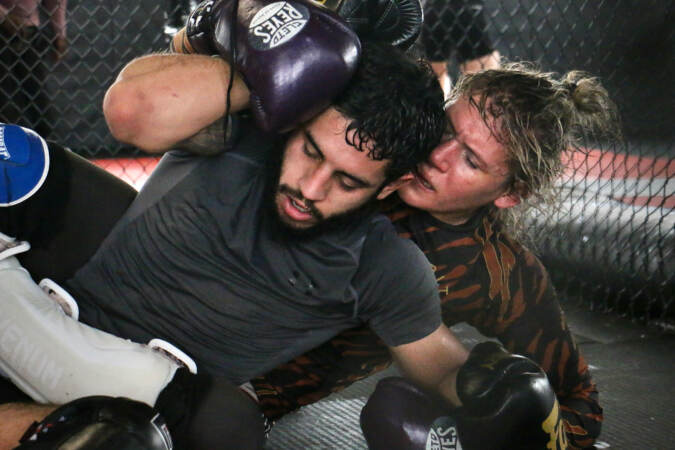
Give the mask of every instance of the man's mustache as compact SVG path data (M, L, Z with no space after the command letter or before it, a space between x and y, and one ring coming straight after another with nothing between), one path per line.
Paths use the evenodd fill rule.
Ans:
M305 199L300 191L292 188L285 184L279 184L277 191L278 193L287 195L304 204L309 211L311 215L315 217L316 219L323 220L323 216L321 212L316 208L313 201Z

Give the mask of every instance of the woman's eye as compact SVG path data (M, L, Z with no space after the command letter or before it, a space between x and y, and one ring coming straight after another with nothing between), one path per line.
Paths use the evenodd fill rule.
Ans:
M319 154L314 152L305 144L304 146L303 144L303 153L307 156L314 159L318 159L320 157Z
M468 153L468 152L465 151L464 154L464 159L469 166L473 169L478 169L478 167L472 160Z

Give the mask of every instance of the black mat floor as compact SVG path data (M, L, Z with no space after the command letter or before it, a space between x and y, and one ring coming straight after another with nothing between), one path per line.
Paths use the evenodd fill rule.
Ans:
M600 392L605 420L601 437L597 445L597 449L675 450L675 335L664 335L649 330L645 327L614 316L587 311L584 306L564 305L570 326L574 333L582 353L588 362ZM379 379L396 374L395 369L388 369L339 393L287 416L278 422L272 431L267 447L271 450L348 449L366 449L358 422L359 412ZM462 341L469 347L484 339L470 327L462 325L453 329Z

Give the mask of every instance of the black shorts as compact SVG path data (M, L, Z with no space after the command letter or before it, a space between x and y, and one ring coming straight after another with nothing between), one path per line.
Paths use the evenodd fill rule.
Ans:
M18 402L32 402L31 398L20 390L9 380L1 376L0 377L0 404Z

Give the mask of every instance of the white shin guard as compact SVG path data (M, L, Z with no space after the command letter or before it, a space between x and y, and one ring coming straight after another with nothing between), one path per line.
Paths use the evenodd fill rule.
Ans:
M129 341L90 327L68 317L61 309L31 278L14 256L0 261L0 370L15 384L36 401L42 403L64 404L78 398L93 395L121 396L144 402L153 406L160 392L171 380L179 365L160 353L146 346Z

